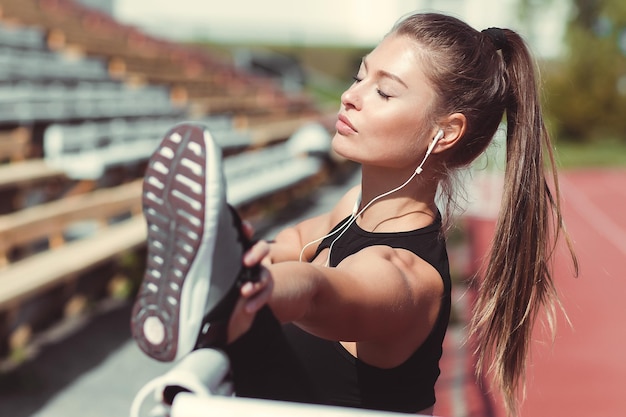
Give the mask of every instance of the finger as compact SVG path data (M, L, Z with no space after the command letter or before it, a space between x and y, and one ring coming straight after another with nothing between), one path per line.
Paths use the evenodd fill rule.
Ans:
M243 284L240 290L241 296L244 298L250 298L254 297L257 293L261 292L270 282L269 273L266 269L262 269L258 281L252 282L247 282Z
M272 292L272 285L268 283L268 284L259 287L257 292L250 298L246 302L244 306L244 311L249 314L253 314L260 310L261 308L269 302Z
M269 253L270 248L268 243L264 241L259 241L248 250L244 255L243 262L245 266L250 267L259 264Z
M257 312L269 301L273 286L273 282L268 270L264 270L260 282L244 284L241 289L242 296L238 299L228 324L228 343L231 343L248 330L251 326Z
M268 302L273 289L273 282L267 270L264 270L258 282L249 282L243 285L241 289L241 299L245 301L244 309L247 313L251 313L255 312Z

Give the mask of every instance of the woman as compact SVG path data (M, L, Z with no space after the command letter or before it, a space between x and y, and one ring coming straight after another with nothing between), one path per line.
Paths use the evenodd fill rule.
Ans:
M480 289L471 330L476 334L479 371L484 372L488 357L493 359L494 376L510 411L516 410L516 394L522 381L532 325L538 311L557 300L548 263L554 248L549 226L562 230L558 188L549 138L542 119L533 61L521 38L514 31L491 28L480 33L452 17L422 13L401 20L373 52L364 59L353 84L343 95L333 146L338 154L362 164L361 206L403 183L420 164L430 143L435 145L421 173L403 188L371 204L351 226L368 234L411 233L439 223L434 194L439 186L451 197L450 181L454 170L468 165L486 149L505 113L507 124L507 162L504 195L494 245ZM449 284L446 270L433 265L412 251L374 244L331 264L335 269L325 269L328 248L314 256L311 246L305 249L305 258L313 260L311 264L281 262L298 258L298 249L347 217L360 190L351 190L331 213L308 221L277 236L275 244L259 245L248 254L249 265L266 258L275 263L266 266L274 283L268 305L282 322L291 322L319 337L340 341L345 350L369 365L385 369L401 366L422 346L449 307ZM553 168L554 196L550 192L543 173L544 150ZM248 306L254 312L259 300L250 299ZM444 133L435 144L439 131Z
M533 61L522 39L512 30L493 28L479 32L455 18L437 14L415 14L399 22L374 50L364 58L350 88L343 94L332 146L337 153L362 165L362 182L343 197L332 211L279 233L273 242L259 242L244 254L244 265L250 268L262 264L261 280L244 284L228 325L226 349L233 371L237 395L428 414L435 403L434 386L438 376L442 344L449 318L451 286L442 224L449 217L441 215L434 201L438 190L448 197L447 215L453 201L453 172L468 165L486 149L505 115L507 123L507 160L504 195L492 252L480 288L472 326L477 342L479 372L484 372L488 362L510 412L515 413L531 331L537 312L557 300L548 263L559 231L563 231L556 174L549 138L542 119ZM550 192L543 171L546 150L555 188Z

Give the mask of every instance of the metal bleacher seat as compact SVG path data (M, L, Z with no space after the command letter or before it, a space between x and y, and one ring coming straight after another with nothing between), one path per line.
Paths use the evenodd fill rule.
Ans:
M179 115L183 113L184 109L173 105L169 99L169 94L166 88L152 86L140 87L130 87L116 82L100 83L82 82L75 85L68 85L61 82L42 83L27 81L22 81L12 84L0 84L0 122L62 121L67 120L93 119L119 117L126 117Z
M162 86L129 86L110 77L106 60L62 51L52 51L47 48L45 37L41 30L35 28L12 26L0 23L0 122L17 123L42 122L55 122L69 120L148 116L180 115L184 110L172 104L169 88Z
M19 80L35 80L43 82L54 80L64 80L71 81L82 80L101 81L110 79L105 61L91 57L87 58L76 54L60 53L48 50L44 32L36 27L27 27L8 25L0 22L0 82L11 82Z
M165 132L181 119L145 118L134 120L116 119L104 122L89 122L78 125L51 125L44 134L44 157L49 166L63 170L72 179L98 179L110 167L145 161L157 147ZM230 156L225 158L224 167L228 185L228 199L235 205L242 205L297 183L318 173L324 162L318 154L328 154L330 147L330 138L326 130L318 124L310 124L300 121L300 129L293 127L289 140ZM198 121L208 126L218 143L226 150L251 146L255 135L253 130L238 130L233 127L231 118L224 116L216 116ZM276 134L281 136L285 134L280 125Z
M45 35L40 29L28 27L10 26L4 24L0 24L0 45L18 48L43 49L45 46Z
M87 122L75 125L55 124L48 127L44 134L44 158L49 166L63 169L71 179L97 179L110 167L139 162L147 160L169 128L183 120L180 116L168 118L144 118L134 119L116 118L111 120L96 122ZM217 132L216 136L224 138L221 142L227 147L245 146L251 142L247 134L233 130L231 119L225 116L216 116L200 121Z
M0 46L0 82L13 82L19 80L28 80L39 81L43 83L53 81L67 81L71 82L82 81L108 81L109 77L107 67L104 61L93 58L87 58L62 54L50 51L29 49L19 49L9 46Z

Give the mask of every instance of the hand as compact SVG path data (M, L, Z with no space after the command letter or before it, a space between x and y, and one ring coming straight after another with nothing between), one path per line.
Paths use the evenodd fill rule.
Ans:
M273 287L273 282L268 270L263 268L261 274L260 280L256 282L247 282L241 288L240 296L234 308L229 321L227 343L232 343L250 329L256 314L269 300L271 296Z
M273 288L273 281L269 270L262 265L269 261L269 244L264 241L260 241L244 254L243 261L244 266L250 267L261 264L260 275L258 282L248 282L243 285L240 290L240 297L235 306L229 322L227 343L231 343L248 331L252 324L256 314L269 300L271 296ZM252 227L248 223L244 222L244 232L250 237L253 233Z
M244 265L250 267L259 264L267 266L267 265L271 264L271 260L269 256L270 248L269 243L265 241L259 241L244 254ZM253 238L254 232L253 226L247 221L242 221L242 229L247 238L251 240Z

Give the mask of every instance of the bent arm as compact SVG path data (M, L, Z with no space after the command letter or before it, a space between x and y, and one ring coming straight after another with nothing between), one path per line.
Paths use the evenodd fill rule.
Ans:
M443 289L442 280L433 268L415 255L405 250L375 245L347 258L334 268L299 262L287 262L268 266L274 281L274 288L269 305L282 322L293 322L317 336L332 340L353 341L382 341L403 335L410 330L412 334L429 333L436 318Z

